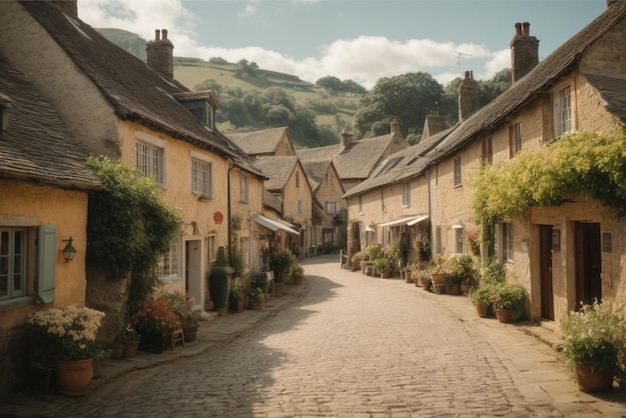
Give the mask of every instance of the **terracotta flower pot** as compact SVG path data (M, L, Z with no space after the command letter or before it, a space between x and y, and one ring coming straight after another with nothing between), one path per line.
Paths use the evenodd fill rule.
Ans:
M281 283L275 282L274 285L274 295L278 297L279 297L283 296L284 290L284 283L280 282Z
M581 363L575 365L576 378L580 390L587 393L604 392L609 391L612 387L613 383L614 371L611 369L601 372L591 371L592 365L591 363Z
M474 304L477 314L480 317L487 317L488 315L489 307L485 305L482 305Z
M512 322L512 317L513 311L507 309L499 310L495 309L497 319L502 323L508 323Z
M60 360L56 360L56 368L55 368L58 381L61 386L63 393L72 396L81 396L88 392L90 383L93 376L93 359L85 359L87 360L64 361Z
M135 357L136 354L140 343L140 340L123 340L122 343L122 358L130 358Z

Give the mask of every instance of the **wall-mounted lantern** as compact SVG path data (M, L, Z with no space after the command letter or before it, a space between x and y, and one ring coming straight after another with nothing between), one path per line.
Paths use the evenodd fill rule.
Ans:
M73 238L70 236L68 240L61 240L64 242L68 242L63 250L63 255L66 262L71 262L77 252L77 250L72 246Z

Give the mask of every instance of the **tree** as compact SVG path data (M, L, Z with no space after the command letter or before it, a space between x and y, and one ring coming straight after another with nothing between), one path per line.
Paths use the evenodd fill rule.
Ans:
M368 137L381 135L389 132L389 123L395 119L399 122L401 131L405 136L411 133L421 133L426 116L433 111L437 111L444 98L443 87L427 73L418 72L406 74L389 78L381 78L374 87L361 100L360 106L355 116L355 137Z

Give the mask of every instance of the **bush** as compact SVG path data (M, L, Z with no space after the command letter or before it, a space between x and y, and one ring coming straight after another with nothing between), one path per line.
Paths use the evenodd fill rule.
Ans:
M469 295L473 300L474 304L480 306L485 306L490 307L492 304L492 299L491 301L492 296L495 292L495 285L490 284L486 284L478 287L470 291Z
M626 335L626 327L621 314L611 310L610 306L600 304L596 299L592 304L583 306L579 312L573 313L560 324L564 334L563 351L563 356L566 363L571 366L581 363L591 363L591 370L600 372L613 369L617 366L619 358L623 358L625 349Z

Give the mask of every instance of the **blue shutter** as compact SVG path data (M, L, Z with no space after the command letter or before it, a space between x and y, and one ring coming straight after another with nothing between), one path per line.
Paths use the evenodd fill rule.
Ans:
M37 298L44 303L52 303L55 299L55 275L57 259L56 246L56 227L51 225L44 225L39 227L37 232L36 253L36 288Z

